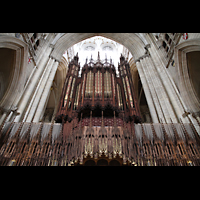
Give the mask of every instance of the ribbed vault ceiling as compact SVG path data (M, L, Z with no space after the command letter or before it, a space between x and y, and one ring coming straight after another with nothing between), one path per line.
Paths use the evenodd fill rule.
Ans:
M94 36L102 36L108 38L117 42L123 45L130 51L133 56L134 60L143 55L145 51L144 46L148 43L145 38L143 33L67 33L63 34L59 34L52 43L54 46L53 52L52 52L51 56L55 58L56 60L61 61L61 58L66 49L67 49L79 42Z

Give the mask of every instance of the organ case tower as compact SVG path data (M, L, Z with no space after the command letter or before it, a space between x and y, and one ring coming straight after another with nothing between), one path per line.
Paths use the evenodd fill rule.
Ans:
M134 87L131 77L129 64L121 54L119 66L118 67L119 74L117 77L116 70L111 59L100 60L100 54L98 53L97 61L92 59L86 61L81 72L81 76L79 76L80 67L78 55L76 55L69 65L68 70L56 116L55 121L63 124L63 134L62 132L63 141L67 141L70 136L77 139L77 135L81 140L81 145L74 148L81 150L77 150L80 154L78 159L83 163L83 156L98 157L103 155L112 158L118 156L124 159L124 163L128 158L131 159L130 155L125 155L124 148L121 139L124 138L124 130L126 129L129 134L133 135L134 127L134 123L141 122L141 119L136 99L134 93ZM114 138L116 138L118 143L115 143Z

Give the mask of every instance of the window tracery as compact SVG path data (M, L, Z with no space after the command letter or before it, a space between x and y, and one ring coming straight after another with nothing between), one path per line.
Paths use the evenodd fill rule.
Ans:
M102 50L105 51L112 51L113 49L113 48L109 46L105 46L105 48L104 46Z
M84 48L86 49L84 50L89 51L94 51L96 49L92 46L88 46Z

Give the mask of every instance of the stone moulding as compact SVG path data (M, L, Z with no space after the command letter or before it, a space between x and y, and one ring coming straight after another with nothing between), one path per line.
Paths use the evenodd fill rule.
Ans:
M13 66L14 70L11 80L11 83L9 83L9 86L3 97L0 102L0 106L5 108L5 109L9 110L13 104L16 104L20 97L22 93L24 87L26 70L26 65L28 64L27 59L28 61L28 48L27 44L20 40L16 38L10 36L6 36L2 35L4 36L0 36L0 48L6 48L11 49L15 51Z
M186 54L190 52L196 51L200 51L200 39L193 39L186 41L179 44L175 47L175 51L174 56L175 62L178 69L179 80L179 84L180 94L186 104L188 111L193 113L194 114L198 114L199 116L200 110L200 101L197 96L195 92L189 76L187 62Z

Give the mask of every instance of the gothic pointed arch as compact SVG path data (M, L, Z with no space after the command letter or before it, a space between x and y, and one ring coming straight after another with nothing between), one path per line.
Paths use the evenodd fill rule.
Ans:
M200 116L200 99L198 96L197 91L195 91L194 82L198 80L196 79L195 81L193 76L191 76L190 72L193 66L192 61L194 64L194 58L193 61L188 59L188 54L192 55L192 54L200 52L200 39L198 38L196 39L191 39L187 41L181 43L175 47L175 52L174 56L176 65L177 65L179 78L179 85L180 94L187 107L187 112L189 112L195 115ZM196 74L197 74L199 70L196 70Z
M0 105L0 107L4 108L5 110L9 110L14 108L16 106L21 94L22 94L24 88L25 82L26 68L28 57L28 45L19 39L9 36L2 35L1 37L0 35L0 49L1 53L5 53L5 58L2 57L1 63L5 64L4 68L9 68L10 73L11 73L7 84L7 88L5 89L4 94L1 94ZM5 63L7 57L11 59L10 63L6 62ZM6 70L4 70L5 72L6 74ZM1 68L2 70L2 65Z
M62 56L66 49L81 41L89 38L95 36L102 36L108 38L117 42L125 46L131 52L134 57L135 60L144 54L144 47L147 43L146 39L144 38L143 34L129 33L66 33L54 42L54 49L51 55L55 59L60 61Z

